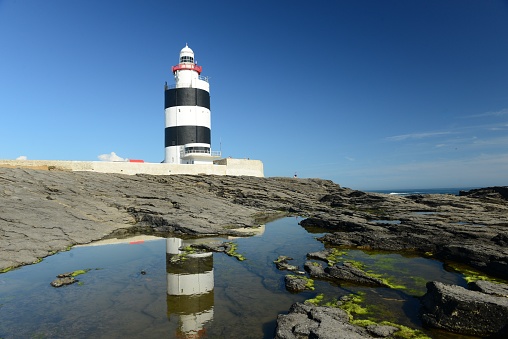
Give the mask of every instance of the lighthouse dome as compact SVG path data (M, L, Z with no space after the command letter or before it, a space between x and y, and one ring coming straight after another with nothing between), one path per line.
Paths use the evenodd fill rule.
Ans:
M186 45L180 52L180 63L194 63L194 53L192 49L188 47L187 43Z

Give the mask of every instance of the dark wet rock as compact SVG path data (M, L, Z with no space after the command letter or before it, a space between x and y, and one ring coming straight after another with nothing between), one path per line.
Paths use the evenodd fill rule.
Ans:
M309 274L312 278L323 279L330 279L330 277L325 271L324 267L319 263L308 261L307 261L304 266L305 271L309 273Z
M377 278L369 276L369 274L347 262L345 262L340 265L336 265L331 267L325 268L325 272L329 275L332 280L336 280L355 284L360 285L364 285L384 287L389 287L383 281Z
M469 283L468 286L470 290L477 291L495 296L508 298L508 284L496 283L480 280L473 282Z
M474 198L489 199L501 199L508 200L508 186L497 186L495 187L489 187L477 189L473 189L468 191L460 191L458 196L466 196Z
M207 243L191 244L190 246L191 248L199 250L203 252L210 252L225 253L232 250L232 243L228 242L223 242L221 243Z
M320 263L307 261L304 267L312 278L334 281L338 283L344 283L344 282L352 284L369 286L388 287L382 280L368 275L369 274L357 268L349 262L345 262L337 265L324 268Z
M299 267L288 263L289 260L293 260L293 258L286 256L279 256L277 260L274 261L275 264L278 270L298 271L299 271Z
M332 250L330 249L326 249L322 251L308 253L307 256L308 259L313 259L320 260L326 262L328 262L328 257L332 254Z
M69 285L74 283L77 281L74 277L70 276L65 276L67 277L60 277L51 282L51 286L56 287L61 287L65 285Z
M373 338L364 328L350 324L348 314L339 308L325 307L297 303L292 305L287 315L279 315L277 319L277 326L275 335L275 339L298 339L302 338L339 339L350 339Z
M310 280L304 276L288 275L286 275L284 281L285 279L285 284L286 290L293 293L297 293L301 292L305 290L310 290L314 288L308 285Z
M66 272L68 273L59 274L58 273L57 278L60 278L73 277L73 273L75 272Z
M368 325L366 328L369 333L375 337L382 337L382 338L391 336L391 335L399 330L399 328L393 326L385 325Z
M508 245L508 233L499 233L491 239L494 243L500 246L507 247Z
M427 292L421 299L422 309L421 316L423 321L426 325L447 330L453 332L464 334L480 336L497 335L506 329L508 325L508 298L495 296L476 291L471 291L459 286L453 285L449 285L438 282L429 282L427 285Z

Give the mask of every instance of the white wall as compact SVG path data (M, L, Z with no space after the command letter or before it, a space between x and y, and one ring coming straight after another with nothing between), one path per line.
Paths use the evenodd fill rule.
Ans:
M131 175L138 174L167 175L175 174L208 175L216 175L249 176L264 177L263 168L263 164L260 160L237 159L228 158L219 160L214 162L216 164L194 164L190 165L180 164L158 163L141 163L119 162L91 161L67 161L45 160L0 160L0 167L23 168L29 168L45 170L92 171L102 173L115 173Z

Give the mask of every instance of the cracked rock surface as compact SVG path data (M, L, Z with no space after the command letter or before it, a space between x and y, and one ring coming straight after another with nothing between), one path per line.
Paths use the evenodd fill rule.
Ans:
M463 262L496 276L508 278L508 202L503 194L492 194L493 190L476 191L470 196L431 195L397 196L362 192L340 187L331 181L319 179L271 178L192 175L174 175L168 176L107 174L90 172L45 171L26 169L0 168L0 270L31 263L76 244L83 244L103 238L115 231L136 228L148 233L166 232L202 235L239 234L238 229L248 230L275 218L290 214L307 217L300 224L305 227L320 226L330 232L320 240L328 244L353 248L365 248L396 251L406 250L432 254L435 258Z
M329 190L338 187L330 181L308 179L296 180L285 178L267 178L186 175L168 176L139 175L135 176L86 172L44 171L24 169L0 168L0 270L36 262L41 258L66 249L73 245L82 244L101 239L116 230L136 227L155 232L169 232L199 235L238 234L234 229L256 227L268 220L284 215L291 207L297 212L311 210L313 203Z

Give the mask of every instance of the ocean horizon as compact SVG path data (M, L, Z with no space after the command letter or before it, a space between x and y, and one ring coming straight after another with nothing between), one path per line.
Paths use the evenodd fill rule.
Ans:
M386 194L401 195L424 194L446 194L459 195L459 191L466 191L479 188L480 187L460 187L458 188L428 188L422 189L397 189L375 190L365 190L365 192L380 193Z

